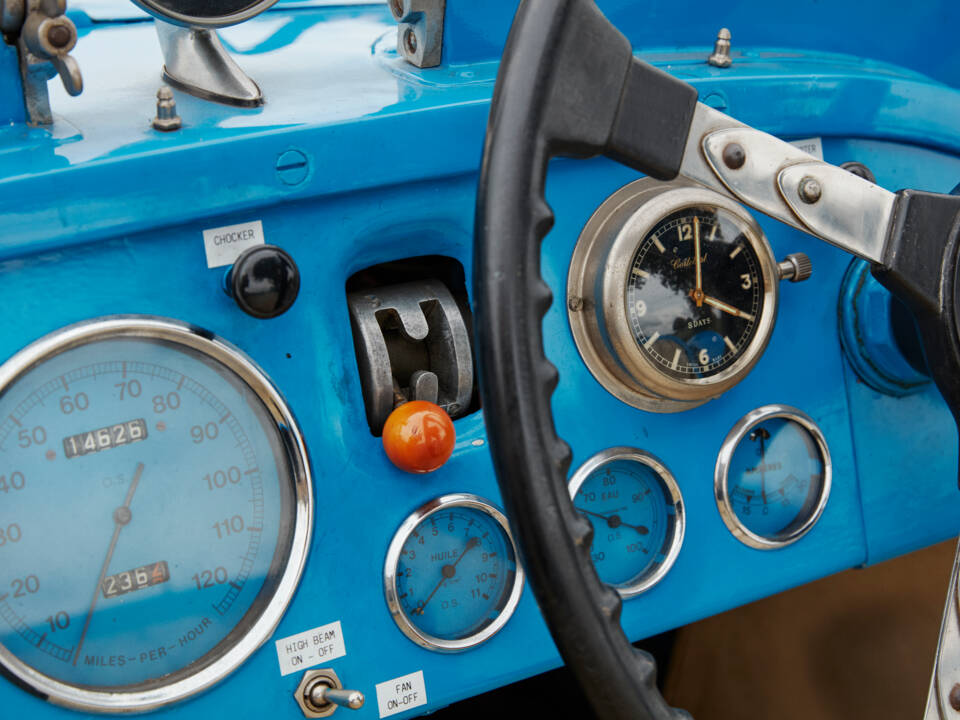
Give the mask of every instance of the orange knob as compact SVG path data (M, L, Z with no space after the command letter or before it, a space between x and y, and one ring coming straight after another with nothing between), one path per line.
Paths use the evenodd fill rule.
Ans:
M450 457L455 446L456 434L453 424L448 414L436 404L425 401L411 401L397 407L389 416L384 426L382 436L384 449L392 462L400 469L412 473L429 473L441 467Z

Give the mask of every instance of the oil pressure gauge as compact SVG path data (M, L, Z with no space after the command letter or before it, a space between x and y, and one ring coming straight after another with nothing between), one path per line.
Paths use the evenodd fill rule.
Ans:
M798 280L809 274L809 261L804 257L778 266L762 230L743 208L715 192L677 182L667 184L644 178L621 189L602 205L586 226L574 252L568 282L570 320L577 346L592 373L612 394L640 409L669 412L692 408L724 392L743 379L759 359L769 339L776 315L779 279L787 274Z
M771 405L754 410L737 423L724 441L715 469L715 496L721 516L729 529L741 542L758 549L775 549L795 542L810 531L823 512L830 493L832 469L829 451L824 435L810 417L792 407Z
M388 550L384 572L384 586L387 605L400 630L410 639L425 648L441 652L463 651L482 643L502 629L516 608L522 591L523 572L517 561L517 551L503 513L487 501L471 494L452 494L439 497L418 509L401 525Z

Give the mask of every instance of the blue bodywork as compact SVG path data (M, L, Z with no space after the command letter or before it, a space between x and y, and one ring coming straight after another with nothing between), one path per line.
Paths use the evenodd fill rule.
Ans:
M130 6L78 5L70 11L82 33L74 53L87 81L83 95L71 99L52 81L53 129L24 126L15 53L0 51L0 109L10 124L0 129L0 273L6 310L0 357L6 358L40 336L73 322L116 313L146 313L188 321L216 333L245 350L274 380L300 421L313 463L317 504L311 553L299 591L277 631L277 639L340 620L347 653L330 663L347 687L363 690L369 700L357 718L378 718L375 684L422 670L428 702L407 714L415 715L555 667L561 662L529 590L505 629L479 648L447 656L419 648L398 630L384 602L382 579L385 551L402 520L423 503L444 493L469 492L500 502L480 411L456 421L457 445L451 461L430 476L407 475L393 467L368 429L347 310L345 282L353 273L378 263L428 254L459 260L471 287L475 191L489 101L514 2L448 0L444 66L420 71L397 59L395 26L385 6L282 4L251 22L221 31L226 44L263 89L268 103L258 110L238 110L176 94L183 130L163 135L150 128L162 61L152 22ZM960 502L956 481L957 435L949 413L931 384L904 398L883 394L862 383L844 356L838 336L838 295L851 257L809 236L758 216L777 257L802 250L813 260L812 280L782 287L779 317L768 350L747 379L721 398L679 415L650 414L629 407L608 394L587 370L574 344L563 303L555 303L544 321L547 352L562 378L552 402L558 430L574 449L574 466L610 446L635 446L656 454L674 472L686 503L686 538L675 565L658 586L624 604L623 624L631 639L644 638L838 571L888 559L957 534ZM960 5L945 0L904 11L900 2L790 3L647 3L615 0L600 3L644 58L694 84L705 103L786 139L821 137L827 162L859 161L869 166L882 186L948 192L960 181L960 50L950 31L960 25ZM833 491L820 522L796 544L772 553L748 548L730 534L717 511L712 482L715 457L730 428L751 409L774 403L796 406L815 419L827 438L834 464ZM223 269L206 268L202 230L261 219L267 241L291 252L302 272L301 296L289 312L271 321L242 314L221 288ZM561 298L578 233L597 206L637 174L606 159L553 162L547 190L558 219L543 248L543 276ZM229 679L197 698L158 713L167 717L302 717L293 697L300 675L281 676L272 641ZM75 716L0 679L0 715L65 720ZM734 64L724 71L705 64L717 30L725 24L733 29ZM280 158L293 149L308 162L293 175Z

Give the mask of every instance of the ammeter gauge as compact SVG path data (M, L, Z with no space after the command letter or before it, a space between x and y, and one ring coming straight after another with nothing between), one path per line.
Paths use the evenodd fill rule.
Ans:
M678 182L664 183L645 178L619 190L600 207L584 229L573 255L568 279L569 317L578 349L592 373L612 394L640 409L667 412L689 409L723 393L745 377L761 356L772 331L776 315L780 271L761 228L741 206L712 191Z
M312 510L310 475L305 449L292 414L268 379L238 350L207 333L168 319L123 316L82 323L52 334L21 350L0 369L0 666L24 686L57 704L97 712L141 711L166 705L209 687L234 670L271 635L296 590L309 544Z
M674 564L682 544L685 526L683 501L674 477L662 462L647 452L629 447L618 447L606 450L592 457L577 470L570 482L569 488L576 509L588 517L594 530L591 554L600 579L616 588L624 599L636 596L659 582Z
M730 530L741 542L758 549L775 549L795 542L810 530L822 514L830 493L832 469L828 447L824 436L812 419L795 408L772 405L755 409L738 422L725 439L715 468L715 496L721 516Z
M440 497L419 508L402 524L388 550L384 573L386 601L392 615L401 631L420 646L442 652L455 652L473 647L489 639L505 625L515 609L522 591L523 573L517 561L517 552L504 514L487 501L470 494L453 494Z

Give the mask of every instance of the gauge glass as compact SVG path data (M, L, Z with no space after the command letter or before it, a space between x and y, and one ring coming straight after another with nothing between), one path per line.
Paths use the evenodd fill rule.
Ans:
M759 258L750 239L752 230L732 213L714 206L697 205L672 212L657 223L641 241L631 264L626 296L628 319L637 345L664 375L677 379L710 378L730 367L751 344L763 311L764 281ZM695 250L699 246L699 264Z
M737 537L751 546L766 548L782 546L795 541L810 530L822 512L829 494L831 466L825 439L817 426L805 415L791 408L771 407L755 411L738 424L726 442L718 464L718 482L722 482L718 495L722 515Z
M522 587L522 572L517 563L517 553L504 516L486 501L471 495L449 495L428 503L407 519L389 548L385 573L385 588L388 605L400 629L421 646L442 651L464 650L486 640L503 627L517 604Z
M156 707L198 692L229 673L270 635L291 597L302 569L309 532L310 498L308 466L294 420L267 379L233 347L178 323L151 318L119 317L74 326L33 344L0 369L0 664L55 702L86 709L116 711Z
M594 531L591 555L600 579L615 587L625 597L632 597L655 585L672 566L679 552L684 532L684 515L682 499L673 476L660 461L648 453L632 448L613 448L594 456L577 471L571 480L570 489L575 508L586 516L591 523Z

